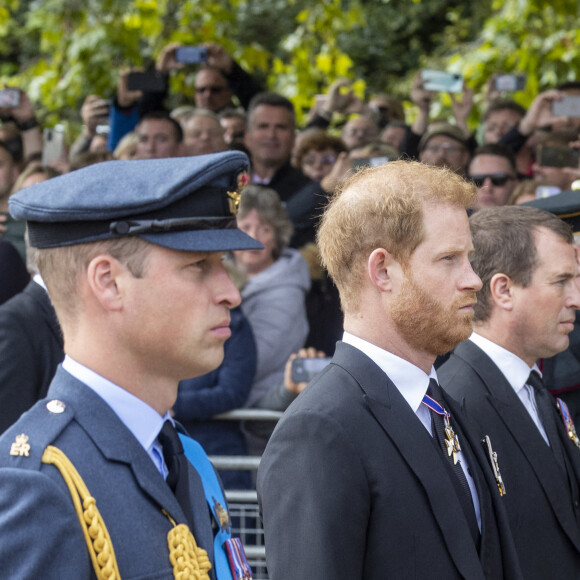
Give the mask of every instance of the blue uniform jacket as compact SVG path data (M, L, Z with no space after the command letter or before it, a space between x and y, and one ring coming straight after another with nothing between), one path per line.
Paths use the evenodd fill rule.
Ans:
M163 509L178 523L187 523L186 517L175 497L146 452L107 404L89 388L59 367L46 399L40 401L0 437L0 575L5 578L86 579L95 577L81 527L67 487L59 471L54 466L41 463L41 457L47 445L53 445L63 451L73 463L94 498L112 539L121 577L125 580L136 579L173 579L173 571L169 559L167 535L172 526ZM194 526L192 531L198 545L205 549L213 563L213 535L209 512L200 478L191 465L189 471ZM12 445L20 434L26 434L30 447L29 456L10 455ZM51 412L46 403L56 398L66 406L62 413ZM210 577L215 578L212 568Z

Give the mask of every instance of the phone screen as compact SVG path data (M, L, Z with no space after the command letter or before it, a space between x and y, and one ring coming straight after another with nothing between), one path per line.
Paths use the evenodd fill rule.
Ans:
M521 75L520 76L507 74L505 75L499 75L494 78L494 87L496 91L514 92L524 90L526 82L526 77Z
M175 58L177 62L191 64L199 64L208 61L208 52L206 48L202 46L183 46L177 48L175 52Z
M552 111L555 116L580 117L580 96L566 96L558 101L554 100L552 104Z
M127 77L127 88L130 90L139 90L149 92L164 92L166 89L166 77L162 74L156 71L151 71L149 72L138 72L130 73Z
M463 91L463 78L460 74L450 73L434 70L422 70L421 74L423 81L422 89L433 91L459 93Z
M45 129L43 133L43 139L42 162L43 165L47 165L64 157L64 133L62 126L58 126L53 129Z
M20 91L17 89L6 88L0 90L0 107L12 108L17 107L20 103Z
M579 150L563 146L546 146L539 146L537 163L541 166L552 167L573 167L577 168L579 164Z
M297 358L292 361L292 380L295 382L308 382L325 368L329 363L331 359L327 357L325 358Z

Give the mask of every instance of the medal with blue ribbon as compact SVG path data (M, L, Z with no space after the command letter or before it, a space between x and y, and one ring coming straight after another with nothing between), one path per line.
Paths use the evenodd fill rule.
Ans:
M560 398L556 398L557 406L559 410L563 420L569 437L576 446L580 449L580 440L577 434L574 423L571 416L568 408L565 402Z
M423 398L422 403L437 414L443 416L444 422L444 428L445 440L448 456L452 457L454 465L456 465L459 459L458 454L461 450L458 438L450 424L450 415L448 411L443 408L440 404L428 395L426 393Z

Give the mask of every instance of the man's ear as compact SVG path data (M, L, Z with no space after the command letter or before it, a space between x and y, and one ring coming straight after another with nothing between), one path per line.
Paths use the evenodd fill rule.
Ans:
M370 279L375 287L384 293L392 290L393 282L393 276L394 270L399 270L400 266L390 253L385 248L377 248L369 256L367 264L367 271Z
M490 284L490 292L493 302L500 308L507 310L511 310L513 307L513 292L514 284L510 277L502 273L495 273L491 279Z
M122 303L122 294L118 286L118 279L122 273L126 273L126 268L114 258L107 254L102 254L93 258L90 262L87 268L87 283L93 295L103 308L111 311L120 310Z

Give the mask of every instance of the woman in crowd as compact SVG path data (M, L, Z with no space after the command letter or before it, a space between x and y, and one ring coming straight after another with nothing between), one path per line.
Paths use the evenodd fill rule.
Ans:
M328 134L324 130L310 129L303 133L299 138L299 143L295 155L295 165L307 176L314 181L320 182L324 177L330 173L339 154L347 150L345 145L341 139L332 136Z
M308 327L305 304L305 297L310 285L308 266L298 251L287 247L292 234L292 225L275 191L257 186L248 186L243 190L238 216L238 227L264 245L264 250L247 250L234 252L236 265L245 275L247 280L242 290L242 309L253 330L257 351L257 366L255 378L246 405L251 406L273 386L282 383L285 365L290 355L302 347L308 333ZM251 451L257 450L253 445Z

